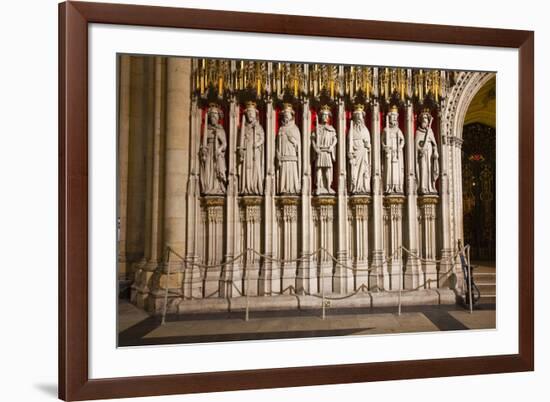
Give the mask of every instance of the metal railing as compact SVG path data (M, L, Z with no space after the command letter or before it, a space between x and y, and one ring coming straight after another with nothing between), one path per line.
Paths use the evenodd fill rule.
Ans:
M264 260L281 264L296 263L306 261L316 255L321 256L324 252L334 264L355 272L366 272L377 271L381 266L390 263L404 252L420 262L435 264L449 263L450 267L443 273L438 273L437 279L428 278L422 283L412 289L403 289L403 272L399 273L398 307L397 315L401 315L402 305L402 293L412 292L424 288L432 282L440 280L450 274L455 272L455 266L462 263L462 258L466 258L467 280L463 277L463 288L468 288L469 310L473 314L472 288L474 285L472 279L472 272L470 262L470 245L459 248L452 256L439 259L425 259L402 246L396 249L393 254L378 262L370 268L361 268L350 266L341 262L328 251L322 247L313 252L291 260L283 260L262 254L253 249L247 249L235 257L218 264L204 264L188 260L167 244L165 251L166 278L163 311L161 324L165 324L166 320L169 292L169 278L172 273L170 258L172 254L181 260L183 267L184 283L188 268L198 267L200 271L200 277L198 281L186 282L191 284L205 281L207 270L211 268L220 268L238 261L250 253L255 254ZM341 300L353 297L361 292L369 293L373 290L362 284L352 293L337 297L325 295L324 279L326 275L317 275L320 280L321 294L307 292L303 287L297 288L291 285L279 292L269 292L271 296L284 295L286 291L298 297L300 295L316 297L321 299L321 309L322 319L326 319L326 308L331 300ZM246 274L246 291L242 291L237 287L232 279L219 279L219 281L228 284L241 296L245 296L245 320L249 321L249 304L250 275ZM220 292L216 290L212 295L208 295L202 298L208 298ZM381 289L376 285L377 292ZM456 258L460 257L459 263Z

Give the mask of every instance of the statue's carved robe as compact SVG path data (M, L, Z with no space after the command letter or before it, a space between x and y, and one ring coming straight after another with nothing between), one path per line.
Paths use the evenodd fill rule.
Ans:
M293 121L288 124L281 126L278 133L277 140L278 178L277 176L278 188L279 194L299 194L301 189L300 176L301 178L300 157L301 153L300 134L299 130Z
M358 123L352 122L348 136L348 156L350 168L350 193L359 194L369 193L371 189L370 183L371 175L371 145L370 134L364 123Z
M203 141L200 152L201 153L200 176L201 189L204 194L209 195L225 194L226 168L225 155L227 144L225 131L221 125L213 125L209 124L206 133L206 137Z
M258 121L251 123L245 123L241 129L241 135L238 154L239 156L239 193L246 195L261 195L263 191L264 165L264 140L265 136L264 131Z
M385 183L385 193L403 193L404 169L404 161L403 156L404 138L403 134L398 127L388 127L384 129L382 145L385 151L384 173Z
M415 137L415 145L417 157L416 160L416 172L418 184L418 194L432 194L437 193L435 184L437 179L439 176L439 157L436 140L433 132L430 128L426 129L419 127L416 132Z

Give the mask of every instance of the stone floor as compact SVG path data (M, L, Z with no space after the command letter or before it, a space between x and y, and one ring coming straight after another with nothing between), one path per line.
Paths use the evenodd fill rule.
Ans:
M242 312L167 316L164 326L159 317L151 316L124 300L119 301L119 346L129 346L249 340L317 337L330 336L422 332L445 331L477 329L493 329L496 325L495 305L491 304L477 305L472 315L461 306L451 305L417 306L404 306L399 316L395 307L383 308L327 309L324 321L321 310L251 312L247 322Z

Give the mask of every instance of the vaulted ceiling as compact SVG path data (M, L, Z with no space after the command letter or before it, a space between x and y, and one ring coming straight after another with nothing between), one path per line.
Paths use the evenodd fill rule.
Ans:
M472 100L465 117L464 125L475 123L481 123L491 127L496 128L496 77L488 81L478 92Z

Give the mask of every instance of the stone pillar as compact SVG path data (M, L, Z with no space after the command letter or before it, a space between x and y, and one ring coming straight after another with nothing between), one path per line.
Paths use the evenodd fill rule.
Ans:
M313 293L317 292L317 283L316 270L314 266L314 258L311 254L313 251L313 220L311 204L311 187L312 183L311 162L311 115L308 99L304 99L302 102L302 149L301 208L300 215L301 222L300 251L301 260L298 267L296 286L298 292L304 292Z
M368 260L369 262L369 218L369 205L372 197L357 195L350 198L351 219L349 219L352 233L350 237L350 250L352 250L353 259L352 264L355 270L355 278L353 290L357 290L363 287L368 289L369 283Z
M225 223L226 248L225 255L225 261L229 262L242 252L241 248L240 233L240 216L238 202L238 182L236 160L237 143L239 122L239 105L235 97L232 97L229 107L229 132L227 153L226 153L229 165L229 169L226 198ZM244 259L244 255L243 258L225 265L222 272L222 276L224 284L221 288L221 297L234 297L242 294L242 266Z
M155 62L154 72L155 76L154 85L154 98L150 98L154 103L154 114L153 129L147 147L149 156L146 159L146 168L147 172L146 181L146 191L147 195L146 202L145 235L145 256L147 266L154 270L162 260L163 252L162 236L163 208L162 204L164 196L162 192L163 186L163 166L162 159L164 155L165 117L165 107L166 59L162 57L155 57L154 64Z
M463 139L460 137L455 135L453 143L454 146L452 151L454 163L453 164L454 189L455 199L455 230L454 243L452 248L456 250L456 244L459 238L463 244L464 243L463 222L463 204L462 189L463 185L462 180L462 149Z
M260 229L261 221L261 209L262 197L247 196L241 198L241 204L242 212L241 216L244 218L243 227L244 246L247 251L245 253L243 267L243 291L245 295L254 296L259 294L258 289L260 262L260 256L252 251L261 252L261 233Z
M223 227L223 221L224 197L204 197L203 201L205 212L205 223L204 234L205 254L204 263L209 267L204 269L204 282L201 297L211 297L219 294L220 273L222 269L220 265L223 260L223 246L224 242Z
M187 255L186 238L186 232L187 224L186 220L188 183L190 170L189 146L190 142L190 122L189 118L191 93L189 76L191 68L191 63L189 59L177 58L169 58L165 60L157 60L157 67L160 71L161 77L164 70L166 77L165 85L161 80L162 91L155 96L159 100L165 99L166 114L162 106L156 112L155 130L165 131L164 147L161 139L157 146L153 143L154 152L159 151L163 148L160 158L164 158L164 194L158 198L158 205L152 205L153 214L162 214L164 223L162 237L159 226L155 236L162 239L163 245L156 250L161 250L166 246L170 246L178 255L171 254L170 259L170 266L171 276L166 276L168 265L161 265L157 273L155 288L148 303L150 310L159 311L163 308L165 291L167 286L170 290L169 300L182 294L185 263L182 259ZM162 194L160 177L163 167L153 159L153 170L154 174L151 189L155 192ZM163 125L164 113L166 117L164 128ZM161 201L163 205L164 211L161 211Z
M458 249L457 242L459 238L464 246L463 219L462 176L462 146L463 140L455 134L451 145L451 149L453 164L452 172L448 173L453 176L454 212L454 225L451 225L451 237L450 242L453 255ZM447 270L452 268L450 266L442 267L439 273L440 278L439 287L448 287L452 285L449 281L450 275L442 276ZM463 277L462 270L457 258L457 262L454 267L454 271L457 277L456 286L460 288L463 284L462 277Z
M263 262L263 268L260 273L259 290L259 294L264 295L268 295L273 292L280 292L280 277L279 264L270 259L276 255L276 241L278 237L277 228L277 222L275 204L276 185L275 184L275 139L276 135L275 130L275 114L272 99L268 99L266 107L265 147L266 155L266 171L264 199L264 211L265 223L263 226L263 245L264 253L267 257Z
M334 262L330 256L334 256L334 230L333 226L334 210L336 202L335 198L330 196L320 196L313 198L313 205L315 209L315 218L317 222L316 228L317 232L317 244L316 248L322 248L327 251L322 251L317 254L318 261L318 271L319 279L318 284L320 293L333 293L333 278Z
M385 251L386 249L386 258L390 260L387 264L387 269L384 276L384 290L399 290L403 266L402 261L402 224L403 204L406 198L401 195L389 195L384 198L384 216L386 237Z
M204 252L205 243L204 239L206 215L206 211L204 211L205 216L203 220L200 202L199 161L199 146L201 139L202 111L198 104L198 99L194 97L191 107L191 122L188 154L190 162L190 175L188 175L186 201L187 208L186 223L186 260L194 264L199 263ZM188 265L186 269L192 269L193 265Z
M371 131L373 148L372 153L373 181L373 242L372 261L371 266L372 270L369 277L369 290L380 290L384 285L384 273L385 269L383 243L383 198L382 193L381 156L380 119L380 108L377 100L374 100L371 110L372 112Z
M450 177L449 173L450 167L450 156L452 148L450 141L451 133L448 125L444 118L442 113L439 113L439 130L441 139L439 145L440 179L440 200L438 213L440 225L438 231L440 235L440 258L447 261L451 256L455 247L452 243L451 224L451 215L452 211L450 203ZM439 271L444 272L451 268L452 263L445 261L440 264ZM444 110L443 100L440 110Z
M425 283L425 288L432 288L439 287L437 268L435 260L437 252L436 245L436 209L439 197L436 195L426 195L418 198L418 202L420 209L420 231L422 238L421 245L421 257L423 258L422 265L423 277L420 281L420 284Z
M406 208L405 246L412 254L405 253L404 289L414 289L418 287L420 283L420 264L416 256L419 255L418 236L417 184L415 173L416 155L414 133L414 119L413 106L411 102L407 101L406 107L405 124L406 150L406 163L405 174L406 180L405 187L407 204Z
M150 160L152 152L154 102L154 59L149 57L132 57L131 62L129 140L128 144L129 150L128 160L126 240L126 260L133 265L129 268L134 272L131 300L140 307L146 307L151 293L155 287L153 275L156 265L147 265L146 246L151 227L150 223L151 177L151 163L143 163Z
M131 56L127 55L121 55L119 59L119 125L118 148L118 202L117 225L117 271L119 279L129 279L126 254L127 222L128 177L129 149L131 86Z
M346 113L343 99L340 98L338 102L338 118L337 131L338 135L337 150L337 163L336 170L338 179L337 198L337 219L336 223L337 239L337 244L336 257L339 263L335 267L335 271L333 283L333 288L335 293L345 294L354 291L354 274L348 267L350 266L348 253L349 247L349 243L347 226L348 220L347 183L346 126Z
M298 256L298 229L297 225L298 217L298 208L299 198L290 196L282 196L279 199L280 240L282 250L280 254L283 261L281 264L281 278L280 282L281 292L289 293L289 287L294 287L296 284L296 274L297 264L295 261Z
M190 158L190 153L198 149L190 149L190 123L189 114L191 110L190 76L191 72L191 64L189 59L181 58L168 58L166 64L167 73L166 94L166 136L165 159L165 214L164 219L165 223L164 234L166 244L182 255L186 255L186 221L187 203L186 196L188 192L186 185L190 179L190 161L197 158ZM198 166L191 172L192 176L198 176Z
M144 57L132 57L131 62L130 94L128 161L126 228L126 257L130 270L137 268L144 263L145 213L146 188L145 183L146 173L144 161L146 159L147 139L151 129L150 125L152 110L148 109L150 105L148 89L151 87L153 78L150 60Z

